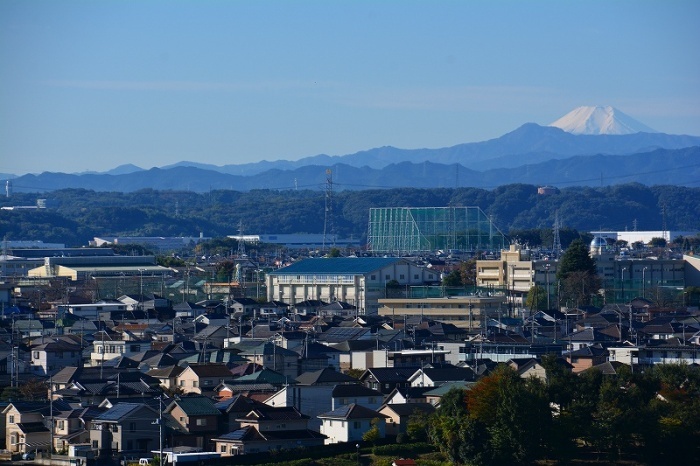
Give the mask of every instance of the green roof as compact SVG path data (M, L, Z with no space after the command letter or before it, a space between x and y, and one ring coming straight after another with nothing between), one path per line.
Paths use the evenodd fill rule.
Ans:
M368 258L317 258L305 259L288 266L269 273L269 275L284 275L297 274L301 275L316 274L346 274L359 275L369 273L405 260L398 258L370 257Z
M184 396L179 399L177 399L173 402L178 404L183 411L189 416L218 415L220 414L219 410L214 406L215 402L211 399L201 396Z

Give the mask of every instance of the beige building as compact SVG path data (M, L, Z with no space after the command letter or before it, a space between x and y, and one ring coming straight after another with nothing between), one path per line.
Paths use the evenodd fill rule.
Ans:
M508 296L509 304L515 307L521 307L525 304L523 298L535 283L549 291L550 298L556 295L556 275L558 268L558 261L552 260L532 260L530 251L523 249L519 244L513 244L506 250L501 250L501 259L491 260L476 260L476 283L478 287L489 288L500 291ZM550 304L555 305L554 300Z
M201 394L204 392L212 392L214 388L226 379L232 378L232 374L225 364L212 363L196 364L192 363L176 377L178 387L185 393L192 393Z
M13 453L23 453L37 450L46 452L49 448L51 434L44 421L46 414L48 416L49 404L40 402L21 402L11 402L3 411L6 421L5 435L6 449Z
M494 296L483 297L479 296L459 296L435 298L399 298L379 299L380 308L379 315L383 317L389 317L395 320L402 320L406 317L414 317L421 316L441 322L452 324L460 328L475 329L483 328L485 317L498 317L499 308L505 314L507 297L504 293Z

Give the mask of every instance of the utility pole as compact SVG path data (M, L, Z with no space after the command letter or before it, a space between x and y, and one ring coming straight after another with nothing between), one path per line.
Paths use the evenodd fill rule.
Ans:
M54 446L54 428L53 405L53 390L52 375L50 378L49 392L50 412L50 440L49 453L49 457L52 457Z
M163 396L162 394L156 397L159 401L159 417L151 424L157 424L159 427L159 466L163 466L164 463L163 458L163 407L162 402Z

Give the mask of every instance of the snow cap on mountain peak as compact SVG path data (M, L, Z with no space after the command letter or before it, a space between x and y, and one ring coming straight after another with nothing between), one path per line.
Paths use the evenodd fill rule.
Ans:
M573 134L592 135L618 135L631 134L640 132L655 133L657 132L629 116L611 106L582 106L575 109L549 125L547 126L557 127L565 131Z

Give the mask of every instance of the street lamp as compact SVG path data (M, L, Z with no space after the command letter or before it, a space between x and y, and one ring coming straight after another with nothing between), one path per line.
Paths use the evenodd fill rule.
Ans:
M357 461L358 466L360 463L360 447L359 442L357 445L356 443L357 457L356 455Z

